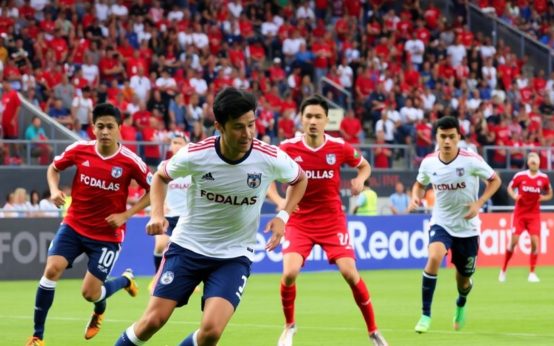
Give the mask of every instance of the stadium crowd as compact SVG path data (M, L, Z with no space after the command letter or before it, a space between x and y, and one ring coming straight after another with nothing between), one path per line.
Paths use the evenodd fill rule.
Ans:
M449 21L433 1L423 9L417 0L399 2L387 0L252 1L246 0L192 1L163 2L154 0L40 1L6 1L0 11L0 66L2 79L2 130L5 139L20 138L17 119L20 103L17 92L84 139L91 138L91 112L94 104L106 101L116 104L126 116L121 131L122 141L146 141L154 144L140 147L129 145L150 164L155 166L163 157L159 143L168 142L168 134L177 130L185 131L193 142L214 134L212 105L215 93L227 86L249 89L260 99L256 126L258 137L272 143L294 136L298 129L298 103L306 96L318 91L347 109L338 134L351 143L412 144L419 159L434 149L430 123L446 113L458 117L464 133L466 144L478 150L487 145L507 146L515 148L550 146L554 139L553 107L554 93L554 74L547 76L543 68L526 65L526 57L519 57L500 39L495 46L489 37L471 32L465 22L463 1L454 1L453 21ZM543 41L550 32L550 7L541 6L542 1L477 1L483 9L503 3L505 10L499 14L504 20L517 19L521 29ZM497 149L491 156L493 167L506 167L508 156L513 168L523 168L525 151ZM383 147L374 151L374 168L388 168L399 153ZM2 146L2 163L17 164L17 148ZM334 84L353 94L352 108L347 97ZM39 154L48 162L47 145ZM46 140L45 136L34 137L36 141Z

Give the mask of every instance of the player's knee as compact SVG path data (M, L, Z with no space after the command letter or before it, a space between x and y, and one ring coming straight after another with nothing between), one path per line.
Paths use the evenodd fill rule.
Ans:
M201 328L198 334L198 343L204 345L216 345L220 338L223 332L223 328L210 323L205 323Z
M94 302L96 301L100 298L100 294L102 294L96 290L92 289L88 287L83 287L81 293L84 299L90 302Z
M55 264L50 264L45 268L44 275L45 277L50 280L57 281L61 276L65 268L61 265Z
M148 314L142 318L142 324L144 327L148 332L149 333L153 333L160 329L164 326L167 321L166 317L159 314L154 313L150 313Z
M284 271L282 276L282 280L285 284L286 285L290 285L294 283L295 283L296 279L299 274L300 271L298 270L287 270L285 271Z

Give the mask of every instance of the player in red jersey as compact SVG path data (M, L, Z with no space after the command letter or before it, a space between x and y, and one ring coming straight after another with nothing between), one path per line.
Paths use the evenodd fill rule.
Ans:
M305 261L315 244L319 244L325 251L330 263L335 264L351 288L356 302L362 313L366 323L370 338L375 345L388 345L377 330L373 309L368 290L356 267L354 250L351 244L339 193L340 177L340 167L344 164L357 168L358 174L351 182L351 189L354 196L363 191L364 181L370 176L371 167L358 151L342 139L326 135L324 130L328 122L328 104L321 96L316 95L305 99L301 106L301 118L304 135L281 143L280 148L300 165L309 179L305 194L286 226L285 237L283 244L283 273L281 281L281 298L286 321L285 328L278 342L279 346L292 345L292 339L296 331L294 313L296 293L296 280ZM273 187L268 193L269 198L281 206L283 200Z
M85 299L95 304L94 311L85 332L85 338L90 339L98 333L106 306L106 299L120 289L126 289L131 296L135 296L138 290L131 270L125 271L121 277L106 280L118 256L125 232L125 223L132 215L149 205L149 195L145 194L134 206L127 210L126 203L128 188L133 178L142 187L149 191L151 176L148 168L138 156L119 143L119 132L121 124L121 116L119 110L111 104L104 103L96 106L93 112L93 130L98 140L71 144L61 155L55 157L47 172L47 178L53 202L60 208L65 202L65 194L59 189L60 171L72 166L77 166L72 188L72 203L49 248L46 266L37 290L34 312L34 333L26 345L44 345L43 339L45 323L48 311L53 301L56 284L66 269L71 267L74 260L84 252L88 257L88 270L83 280L82 294Z
M538 246L540 234L540 202L551 200L553 196L552 188L548 176L539 170L540 164L540 157L536 152L530 152L527 159L528 170L516 173L508 187L508 192L515 201L515 207L512 222L512 237L509 247L506 251L504 261L499 276L499 282L505 282L508 263L512 256L521 235L526 230L531 238L530 271L528 278L528 282L538 282L540 281L535 271L538 255Z

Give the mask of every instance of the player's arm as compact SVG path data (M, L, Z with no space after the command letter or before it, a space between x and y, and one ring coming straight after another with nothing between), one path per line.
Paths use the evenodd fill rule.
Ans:
M422 184L418 181L416 181L413 186L412 189L412 194L409 205L408 210L408 212L411 212L415 210L420 207L421 203L421 199L423 199L425 194L425 185Z
M518 196L517 192L516 191L513 187L513 186L511 181L507 188L507 191L509 195L513 200L517 200Z
M163 234L167 228L168 223L164 216L164 205L167 192L167 185L172 179L168 176L164 169L160 169L154 174L150 190L151 217L146 227L147 233L150 235Z
M121 213L111 214L105 219L112 228L118 228L127 222L127 220L138 212L142 210L148 206L150 202L150 198L148 193L145 193L132 207Z
M52 200L58 208L64 205L66 197L65 193L59 188L60 176L60 171L53 165L55 164L50 164L47 170L47 180Z
M371 166L368 161L363 157L362 160L357 167L357 176L351 180L351 191L353 196L359 195L363 190L364 186L364 182L370 177L371 173Z
M549 183L548 188L548 192L545 194L540 196L539 201L542 202L547 201L552 199L553 195L552 187Z
M486 186L484 191L480 198L474 202L468 205L469 209L464 218L466 219L470 219L476 216L481 208L494 194L500 188L501 184L501 178L495 173L494 176L486 182Z
M272 231L272 235L265 247L267 251L271 251L278 246L284 234L285 225L288 220L289 216L294 210L304 195L308 182L307 178L302 170L300 170L298 178L294 184L288 186L283 208L276 216L276 217L269 221L265 228L264 232Z
M266 195L267 198L277 206L277 210L283 210L285 206L285 198L281 197L277 189L276 183L272 182L269 186Z

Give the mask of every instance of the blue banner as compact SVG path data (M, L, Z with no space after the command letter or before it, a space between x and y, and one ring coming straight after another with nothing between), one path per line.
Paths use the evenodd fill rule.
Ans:
M414 215L365 217L359 216L349 216L347 220L352 244L356 252L358 268L362 270L424 268L427 256L428 235L426 231L429 215L415 214ZM119 258L113 271L116 275L127 268L132 268L137 275L153 275L154 271L153 256L154 238L145 234L145 228L148 218L135 217L128 221L127 228L127 234ZM262 273L279 273L282 269L282 253L280 247L272 252L266 252L264 248L269 235L262 232L263 228L273 215L263 215L261 219L260 228L257 235L253 272ZM307 260L303 271L335 270L335 266L330 264L321 248L316 246Z

